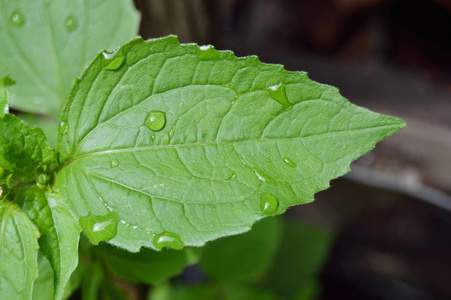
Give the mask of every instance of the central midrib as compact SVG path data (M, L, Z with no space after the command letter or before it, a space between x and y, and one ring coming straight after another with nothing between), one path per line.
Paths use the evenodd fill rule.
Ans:
M66 162L61 168L62 169L68 165L78 160L90 157L114 154L117 153L131 152L144 151L166 149L186 148L193 147L198 147L214 145L232 145L254 143L264 142L279 141L291 141L302 140L317 137L330 135L335 134L344 134L352 132L372 131L373 130L388 128L396 128L400 127L396 124L391 124L389 125L384 125L371 127L360 129L355 129L340 131L330 132L299 137L293 138L260 138L247 140L235 141L212 141L196 143L179 144L163 145L154 145L156 146L126 148L107 150L96 152L82 154L71 159Z

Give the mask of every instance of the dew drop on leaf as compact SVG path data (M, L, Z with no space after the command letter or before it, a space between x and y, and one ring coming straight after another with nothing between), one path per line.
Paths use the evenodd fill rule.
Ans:
M111 167L114 168L119 166L119 161L117 159L113 159L111 162Z
M111 52L106 51L102 52L103 57L104 59L102 63L102 66L104 70L117 70L124 63L126 58L122 51L119 49L117 49Z
M164 233L156 235L155 236L153 240L153 242L156 248L161 249L165 247L175 249L181 249L185 246L182 241L179 235L172 233L168 232L164 232Z
M92 243L96 244L102 241L107 241L111 239L116 236L117 232L117 228L118 220L115 216L110 213L103 216L96 216L89 214L86 216L79 219L80 225L82 226L83 230L88 237Z
M145 122L145 126L148 128L153 131L159 131L163 129L165 125L166 121L166 117L164 112L158 111L151 111Z
M12 23L17 26L22 26L25 22L25 20L21 13L18 11L14 11L11 16L11 18L10 18Z
M272 162L270 158L266 158L266 162L269 163L271 163Z
M287 157L283 157L283 161L289 166L292 167L296 167L296 165L291 159Z
M0 187L0 197L3 193L3 190L1 186Z
M59 125L61 129L62 134L66 134L68 130L67 123L66 123L62 121L61 121Z
M285 90L285 85L281 83L274 85L267 88L267 90L272 98L281 104L283 109L287 109L292 106L291 105L288 101Z
M237 176L235 172L231 172L233 173L226 179L226 181L230 181L236 178Z
M50 181L51 179L49 175L45 173L40 173L42 174L39 174L37 178L37 182L41 185L47 185Z
M78 26L78 24L75 18L71 16L68 16L65 21L65 27L71 32L75 30Z
M220 54L219 53L212 45L201 45L203 46L199 46L199 48L196 54L199 59L202 60L214 60L219 59Z
M261 196L260 207L263 213L268 214L270 214L276 212L277 208L278 208L279 204L278 200L273 196L269 194L265 193L261 193Z

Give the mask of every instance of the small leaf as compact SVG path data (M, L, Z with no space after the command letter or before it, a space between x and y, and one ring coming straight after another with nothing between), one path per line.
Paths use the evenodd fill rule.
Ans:
M312 201L315 193L329 187L329 181L348 172L350 163L373 148L377 142L397 131L405 125L401 119L374 113L350 103L340 95L337 89L311 81L304 72L286 72L281 65L264 65L255 57L236 58L230 51L218 52L211 47L207 50L192 44L180 45L175 36L146 41L138 37L116 51L126 58L117 70L105 70L105 57L100 53L74 86L61 118L58 142L58 155L62 168L58 175L57 184L78 218L90 217L103 218L117 224L116 237L104 236L108 242L135 252L142 246L158 249L162 247L201 246L207 241L248 231L253 223L267 216L281 214L290 206ZM158 236L173 238L172 243L162 244ZM156 112L161 112L158 122L148 121ZM83 230L92 233L94 228L82 224Z
M22 181L27 182L35 179L39 173L52 166L55 160L55 152L50 147L41 129L37 128L31 128L16 116L7 113L3 118L0 118L0 166L5 170L18 176Z
M53 270L54 276L54 294L53 299L62 299L64 294L64 290L69 281L71 275L77 266L78 262L78 246L80 231L79 226L58 194L48 191L46 193L37 186L34 186L25 192L25 203L23 209L39 229L41 236L39 243L42 255L48 259Z
M11 300L18 299L22 300L31 299L34 282L38 276L38 267L37 263L38 247L38 241L39 233L35 226L16 204L0 199L0 284L1 298Z
M210 242L203 248L200 263L201 266L209 276L217 280L229 282L246 282L258 279L272 264L275 255L279 245L279 238L281 231L281 221L277 218L267 218L255 224L253 228L248 232L244 234L225 238Z
M269 274L268 286L280 296L285 298L290 299L297 293L299 297L305 294L304 299L311 294L313 295L317 293L318 285L317 281L320 273L329 256L333 240L333 236L327 231L302 224L293 222L286 222L283 232L280 250L277 255L272 269Z
M75 77L79 75L90 61L94 55L104 47L114 48L137 35L140 17L131 0L89 1L78 2L69 0L48 1L44 0L26 0L18 1L0 0L0 22L2 30L0 30L0 76L11 74L18 84L10 89L12 106L17 109L30 112L52 114L57 118L66 100Z
M38 277L34 284L33 289L33 294L32 299L47 300L53 300L54 286L54 275L51 267L47 259L45 259L42 255L38 255Z
M136 283L145 283L153 285L168 279L182 272L185 267L192 263L192 257L195 250L191 248L186 248L181 251L169 249L158 252L144 248L138 253L133 253L120 249L109 246L102 245L102 256L108 266L114 274L129 281Z

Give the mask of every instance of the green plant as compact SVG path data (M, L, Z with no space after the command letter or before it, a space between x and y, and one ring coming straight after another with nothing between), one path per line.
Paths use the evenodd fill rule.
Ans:
M286 72L282 66L263 64L255 57L236 58L231 51L217 51L213 47L179 43L175 36L145 41L137 37L114 51L99 53L72 86L68 101L58 121L58 143L56 151L50 147L41 128L32 128L16 116L8 113L8 89L14 82L6 76L0 80L0 100L2 115L0 119L0 222L0 291L5 299L51 298L63 299L81 285L84 299L95 299L101 286L110 285L105 269L134 282L156 284L178 273L187 265L198 261L213 278L242 282L252 281L270 267L264 263L276 254L276 247L271 248L254 232L255 243L262 243L259 262L238 274L232 268L225 278L217 278L215 258L207 245L202 255L189 245L199 247L215 239L248 231L254 223L266 217L282 214L290 206L310 202L316 192L328 188L330 180L348 172L350 163L373 148L376 143L405 126L402 120L372 112L352 104L341 96L336 88L311 81L304 72ZM65 101L70 82L85 61L74 65L67 62L78 48L65 49L42 56L33 50L25 60L18 43L0 47L1 76L10 74L17 83L11 90L13 106L24 111L45 113L56 116ZM53 51L58 48L58 25L64 21L66 33L61 33L61 41L84 26L74 7L42 1L27 1L26 7L3 0L0 4L2 15L0 23L8 25L0 33L0 40L19 40L28 45L34 42L32 23L33 9L38 9L48 22L42 26L54 37ZM50 64L50 60L58 62L55 72L48 81L29 68L41 64ZM88 263L86 268L77 268L79 235L82 229L91 243L83 241L80 252ZM279 238L276 220L257 223L273 234L269 242ZM149 272L130 271L127 265L149 265ZM79 44L89 43L92 39L86 35L75 41ZM101 293L105 298L116 289L114 285ZM243 288L237 292L243 297L254 291ZM27 99L45 99L37 105L30 105ZM170 293L164 285L152 293ZM87 11L94 11L103 5L95 0L94 5ZM216 288L204 287L201 292L216 293ZM105 242L120 249L101 244L98 248L90 245ZM44 286L52 286L52 295L43 295L49 291ZM164 248L185 249L158 252ZM82 273L91 275L88 283ZM237 246L244 242L230 243Z

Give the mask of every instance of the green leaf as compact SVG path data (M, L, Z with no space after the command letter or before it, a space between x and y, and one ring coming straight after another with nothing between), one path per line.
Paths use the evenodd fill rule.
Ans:
M49 144L52 148L56 148L57 144L57 140L58 126L55 125L58 124L58 120L52 117L27 113L20 113L16 115L19 117L31 127L37 127L41 128L45 135L47 139Z
M54 288L54 275L51 267L47 259L45 259L42 255L38 255L38 277L35 282L33 288L33 294L32 299L43 300L53 300Z
M84 273L82 278L81 293L81 299L86 300L92 300L103 299L99 297L102 284L104 280L104 274L102 269L99 263L95 263L89 262L84 268Z
M48 259L53 270L54 276L54 294L53 299L62 299L64 294L64 290L69 281L71 275L77 266L78 262L78 246L80 231L80 227L59 195L49 190L46 193L37 186L34 186L25 192L25 203L23 209L39 229L41 236L39 243L42 255Z
M0 199L0 284L1 298L11 300L18 299L22 300L31 299L34 282L38 276L37 256L38 250L38 241L39 233L35 226L16 204Z
M144 248L138 253L133 253L120 249L109 246L102 245L102 256L108 267L115 275L135 283L145 283L153 285L168 279L181 273L186 266L193 263L193 256L196 256L195 250L191 248L186 248L182 250L173 250L169 249L159 252L149 249Z
M175 36L146 41L137 38L124 45L116 54L126 58L117 70L103 69L109 64L103 55L99 54L74 86L61 118L58 142L58 153L62 168L58 175L57 184L62 194L70 203L88 237L95 236L95 242L104 241L136 252L142 245L158 249L165 247L200 246L210 240L247 231L253 223L264 217L283 213L290 206L312 201L315 192L328 188L330 180L348 172L350 162L372 149L378 141L394 133L406 124L400 119L371 112L350 103L340 95L337 89L310 81L305 72L286 72L281 65L264 65L255 57L236 58L230 51L219 52L210 47L199 47L193 44L180 45Z
M275 255L279 245L279 238L281 231L281 220L278 218L268 218L259 222L253 226L252 230L244 234L220 239L209 243L203 248L200 263L201 266L209 276L217 280L229 282L243 282L252 281L259 278L272 264Z
M320 273L329 256L333 240L333 236L327 231L310 226L294 222L286 222L283 232L282 243L274 263L272 269L269 273L270 277L268 281L268 286L280 296L286 298L292 298L297 292L297 299L313 299L318 293L318 285L317 281Z
M207 300L215 300L219 299L224 300L246 300L250 299L267 300L278 300L279 298L267 291L261 290L247 286L233 285L228 286L208 284L209 285L179 286L172 287L168 285L160 285L150 290L147 300L173 300L171 299L184 300L198 299Z
M78 2L69 0L50 1L46 0L28 0L18 1L0 0L0 60L0 76L10 74L19 83L10 89L12 107L25 111L52 114L57 117L66 101L70 89L75 77L80 75L95 54L102 49L116 47L137 35L140 17L131 0L89 1Z
M9 112L9 94L8 89L4 87L6 86L15 84L15 82L7 76L6 77L0 78L0 118Z
M23 181L27 182L36 179L39 174L52 166L55 161L55 151L51 149L41 129L30 127L16 116L7 113L3 118L0 118L0 167L7 171L16 175Z

